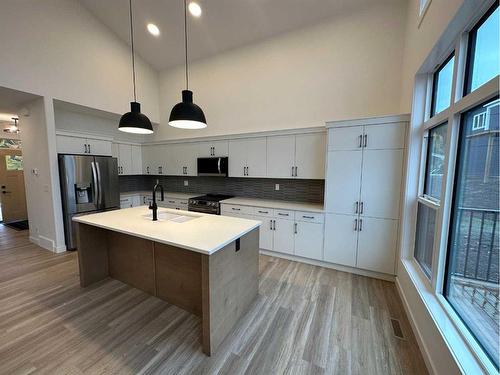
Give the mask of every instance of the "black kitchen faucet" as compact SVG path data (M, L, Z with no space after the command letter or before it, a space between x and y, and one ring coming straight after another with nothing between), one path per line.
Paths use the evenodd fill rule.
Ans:
M156 192L158 187L160 188L161 196L161 201L164 201L164 191L163 187L160 183L159 185L159 180L157 180L156 183L153 188L153 198L152 202L149 206L149 210L150 209L153 211L152 216L153 216L152 221L157 221L158 220L157 216L157 212L158 208L156 201Z

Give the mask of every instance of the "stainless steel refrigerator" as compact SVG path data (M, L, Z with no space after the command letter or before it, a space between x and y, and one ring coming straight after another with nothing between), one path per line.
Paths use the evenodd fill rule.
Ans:
M72 220L73 216L85 213L89 213L115 209L119 209L119 185L117 159L110 157L60 154L58 158L64 219L65 239L67 250L76 249L76 227Z

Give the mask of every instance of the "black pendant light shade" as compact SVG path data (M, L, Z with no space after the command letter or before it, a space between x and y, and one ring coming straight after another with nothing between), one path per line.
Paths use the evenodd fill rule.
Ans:
M187 21L187 7L186 0L184 0L184 25L185 59L185 69L186 89L182 91L182 101L174 106L171 111L169 119L169 125L173 127L184 129L201 129L207 127L206 119L202 109L193 102L193 92L188 89L189 85L188 64L188 44Z
M151 123L148 117L141 113L140 108L140 103L136 102L131 102L131 111L123 115L120 120L119 125L119 130L125 132L139 134L149 134L153 133L153 128Z
M182 101L174 106L169 117L169 125L177 128L188 129L199 129L207 127L205 116L201 108L193 102L193 93L189 90L182 90Z
M153 127L148 117L141 113L140 106L136 99L136 87L135 64L134 46L133 27L132 0L129 0L130 29L131 39L131 46L133 89L134 101L130 103L131 107L131 111L124 114L121 118L119 124L119 130L124 132L138 134L149 134L153 133Z

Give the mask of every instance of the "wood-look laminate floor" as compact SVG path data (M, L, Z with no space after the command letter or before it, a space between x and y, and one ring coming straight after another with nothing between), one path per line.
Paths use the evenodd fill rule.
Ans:
M423 374L427 372L393 283L261 255L259 295L252 308L214 357L206 357L201 351L199 318L115 280L107 280L82 290L79 285L76 253L54 254L30 243L27 231L16 231L0 225L0 374L136 374Z

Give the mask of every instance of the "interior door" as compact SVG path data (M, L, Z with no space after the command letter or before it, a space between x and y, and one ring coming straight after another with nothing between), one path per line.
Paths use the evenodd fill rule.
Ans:
M326 189L326 208L328 212L343 214L356 214L356 202L359 202L361 179L362 155L362 150L358 151L328 151Z
M4 149L6 150L0 150L0 196L1 212L4 222L8 223L27 219L27 211L22 158L22 154L21 150Z
M399 217L399 207L401 188L403 154L403 150L363 150L362 183L360 201L363 202L360 212L363 216L396 219Z
M285 136L272 136L267 138L267 177L276 178L293 178L292 167L295 167L295 135L287 135Z

